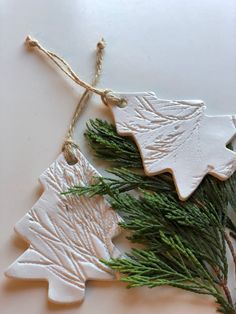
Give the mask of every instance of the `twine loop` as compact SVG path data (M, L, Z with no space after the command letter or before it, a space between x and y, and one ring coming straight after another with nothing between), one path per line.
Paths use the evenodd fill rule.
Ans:
M103 50L105 47L106 46L104 38L102 38L97 44L97 49L99 50Z
M75 155L75 148L78 148L78 145L74 143L73 138L74 129L79 116L83 108L88 101L91 93L95 93L101 97L102 101L105 105L113 105L123 107L128 103L124 98L121 98L108 89L102 90L95 87L99 80L101 74L102 66L103 55L105 46L105 42L102 38L97 44L96 61L95 72L94 77L90 85L84 81L76 74L68 63L62 58L53 52L46 49L35 39L31 38L31 36L27 36L25 40L25 45L29 48L37 48L51 60L63 73L71 79L77 84L86 89L82 96L76 108L63 145L62 150L66 159L69 164L74 164L78 161Z
M70 78L77 84L82 87L89 91L94 93L100 96L104 104L116 105L120 107L124 107L127 103L125 99L112 94L112 91L107 89L103 90L95 88L95 86L99 78L101 70L101 62L97 62L96 67L96 71L94 79L91 85L80 79L78 75L75 73L67 62L56 54L44 48L37 40L33 39L28 35L25 40L26 46L30 48L37 48L53 61L57 66L60 69ZM105 47L105 43L104 38L100 40L97 45L97 59L102 59L103 51Z

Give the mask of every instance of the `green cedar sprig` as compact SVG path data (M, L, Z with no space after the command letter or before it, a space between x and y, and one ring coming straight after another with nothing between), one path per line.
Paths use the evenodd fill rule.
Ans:
M116 168L109 171L116 178L96 178L94 183L87 187L71 187L65 194L81 195L86 194L90 197L97 194L109 196L112 207L120 213L123 218L122 227L131 231L130 241L143 244L144 249L134 249L124 258L112 259L108 261L102 261L107 265L123 274L122 280L128 283L128 287L144 286L153 287L167 285L180 288L197 293L212 295L218 303L218 311L227 314L236 313L227 284L228 280L228 265L226 255L226 246L228 245L236 264L235 252L229 235L236 236L236 228L228 213L228 205L236 208L236 174L223 183L208 175L193 195L185 202L180 201L176 193L174 183L171 176L167 174L151 177L146 177L142 172L142 165L140 155L134 142L128 138L119 136L112 124L99 120L92 120L88 125L86 136L97 157L110 161L114 165L123 168ZM138 191L139 195L135 196L128 192L134 190ZM227 233L226 226L230 229L232 233ZM138 173L131 170L135 168L139 169Z
M97 157L102 159L116 164L120 166L128 167L133 168L142 168L142 162L137 148L133 141L126 137L125 138L118 135L114 126L108 122L97 119L93 120L90 120L87 125L87 129L85 135L90 145L93 149Z

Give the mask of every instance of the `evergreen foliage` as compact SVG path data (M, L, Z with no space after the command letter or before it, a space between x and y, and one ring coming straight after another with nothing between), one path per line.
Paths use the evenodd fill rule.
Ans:
M110 178L97 177L92 185L86 187L74 186L63 194L73 194L79 196L85 194L91 197L97 194L108 196L112 207L120 213L123 218L122 227L131 231L130 242L142 244L143 248L135 248L123 258L117 258L102 262L124 275L121 280L127 283L128 287L147 286L151 288L158 286L168 285L184 289L195 293L211 295L215 298L218 304L218 311L227 314L236 313L228 286L228 264L226 254L227 245L236 263L236 257L232 242L232 236L236 239L236 227L229 215L228 206L236 210L236 174L226 181L222 182L211 176L206 176L194 194L185 202L179 200L171 175L166 173L151 177L145 176L142 170L142 162L137 148L134 142L127 137L122 137L117 134L114 126L104 121L97 120L91 120L87 127L86 136L91 147L97 157L109 161L115 168L108 170L114 176ZM138 191L137 195L128 192L133 190Z

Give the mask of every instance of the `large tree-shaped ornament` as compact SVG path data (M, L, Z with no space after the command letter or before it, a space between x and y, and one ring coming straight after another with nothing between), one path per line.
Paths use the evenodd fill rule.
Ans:
M236 153L226 148L227 143L231 141L236 132L234 117L229 115L221 116L210 116L203 114L206 107L202 101L174 101L158 99L154 92L145 92L125 94L114 93L115 96L126 101L126 106L120 106L109 105L112 111L115 119L117 130L120 135L129 135L134 138L140 151L146 175L155 175L167 171L172 172L179 197L183 200L187 199L196 188L202 180L204 176L208 173L222 180L228 179L236 169Z
M121 219L100 195L93 198L61 195L70 187L76 185L85 186L91 183L94 175L99 175L78 149L76 155L78 162L74 165L69 165L62 154L58 158L41 176L40 180L45 190L39 200L27 214L16 224L15 229L21 236L29 242L29 247L9 268L6 273L10 277L29 279L46 279L49 283L49 290L48 295L50 300L62 303L70 303L84 299L85 283L87 279L109 280L114 278L114 272L100 261L101 258L106 259L119 256L119 252L110 240L119 233L118 223Z

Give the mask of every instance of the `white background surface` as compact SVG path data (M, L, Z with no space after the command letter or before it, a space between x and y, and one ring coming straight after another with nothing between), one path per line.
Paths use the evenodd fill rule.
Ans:
M28 33L37 38L47 47L63 56L83 78L89 81L93 72L94 50L97 41L103 36L107 42L104 70L100 86L118 91L155 91L160 98L199 99L205 100L208 106L208 113L236 113L236 2L232 0L152 0L147 1L133 0L100 1L90 0L34 0L0 0L0 127L1 133L0 148L0 282L0 314L24 313L29 314L50 314L54 313L73 314L109 314L152 314L156 313L169 314L205 314L216 313L212 300L171 288L125 290L121 283L89 283L85 302L81 305L65 306L53 305L47 301L47 284L43 282L28 282L5 279L2 271L26 249L26 244L14 235L13 226L32 206L41 193L37 178L50 164L58 154L67 128L81 90L67 79L38 54L27 52L22 42ZM77 130L77 138L81 143L84 124L91 116L108 116L101 102L96 98L83 115ZM83 150L88 157L88 152L83 145Z

